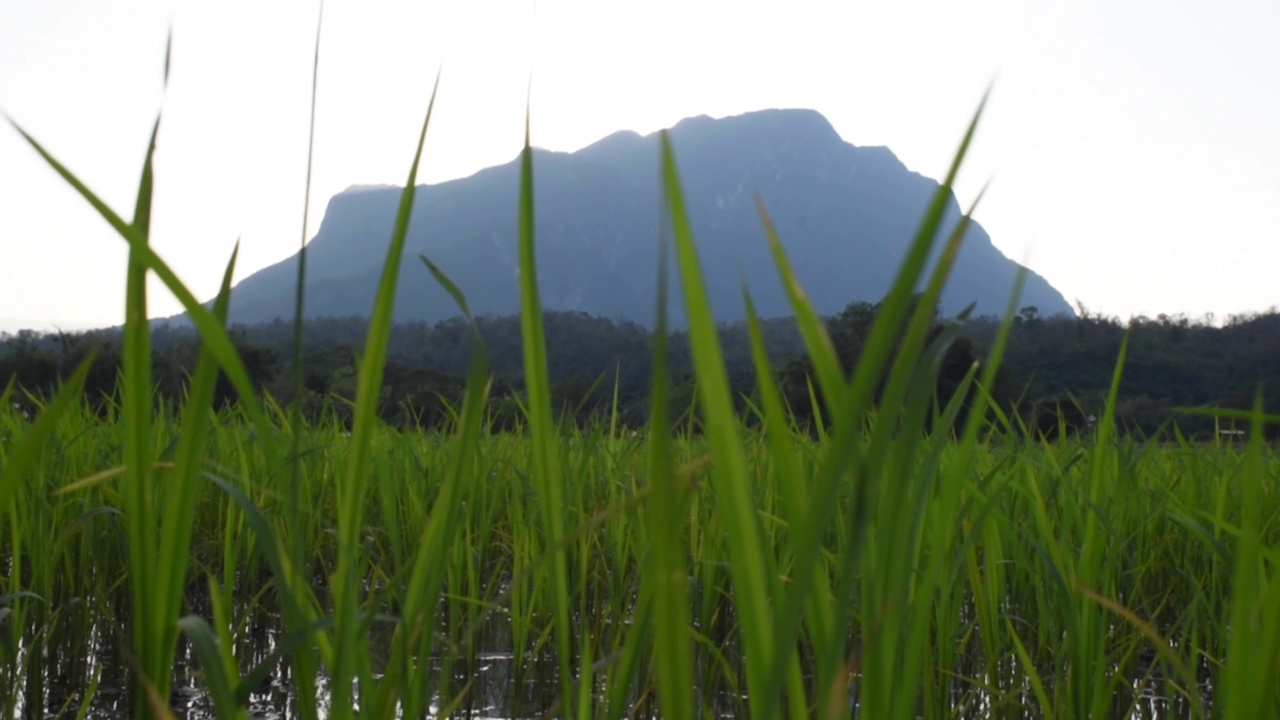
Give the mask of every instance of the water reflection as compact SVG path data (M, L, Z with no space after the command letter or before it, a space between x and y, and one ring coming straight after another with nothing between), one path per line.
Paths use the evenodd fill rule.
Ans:
M490 622L484 633L476 633L474 647L431 659L430 683L438 690L431 700L429 717L490 718L536 718L557 714L561 689L554 657L534 655L518 656L510 650L511 634L503 622ZM95 626L86 656L69 648L47 647L42 682L45 689L44 713L30 711L19 694L15 717L75 717L89 692L88 717L125 718L131 715L125 685L129 666L114 650L114 636ZM961 718L1040 717L1036 696L1026 678L1019 675L1017 658L1010 657L997 664L1004 678L985 678L966 673L978 670L975 658L964 658L951 683L951 711ZM1174 673L1151 656L1139 658L1131 684L1120 683L1116 705L1130 709L1116 716L1140 720L1194 717L1193 705L1178 689ZM249 694L249 716L266 720L291 720L301 715L288 661L276 661L264 680ZM181 642L170 704L177 716L194 720L216 717L209 697L202 689L201 675L190 645ZM242 672L270 658L282 637L278 623L260 620L234 638ZM721 717L746 717L746 697L729 687L699 687L699 700ZM627 718L656 717L655 698L644 687L633 694ZM1205 711L1211 713L1211 668L1203 661L1196 669ZM321 675L316 684L321 716L328 715L329 691L326 677ZM594 689L597 698L603 700L606 659L598 664ZM997 699L982 687L1021 687L1022 691ZM856 676L851 682L849 696L853 717L858 718ZM699 678L713 678L714 672L699 672ZM19 654L25 666L27 651ZM375 645L390 638L374 638ZM10 667L7 679L16 679Z

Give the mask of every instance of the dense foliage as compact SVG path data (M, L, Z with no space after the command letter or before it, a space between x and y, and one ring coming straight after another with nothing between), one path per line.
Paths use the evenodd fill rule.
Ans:
M1085 689L1115 716L1195 717L1193 703L1207 702L1226 657L1232 557L1239 547L1240 480L1248 465L1240 449L1224 445L1160 445L1123 441L1114 447L1066 439L1044 444L985 442L969 458L950 442L923 444L921 455L941 451L937 468L921 460L911 478L963 481L957 535L924 533L911 565L941 562L953 573L941 593L912 606L933 628L919 673L924 717L1050 717L1069 704L1068 689L1080 681L1064 658L1063 636L1077 637L1073 593L1045 578L1082 570L1072 555L1086 539L1091 475L1102 471L1109 532L1102 534L1096 586L1150 624L1178 653L1161 663L1165 648L1119 617L1098 629L1097 665L1102 681ZM87 706L93 716L128 716L123 687L129 668L115 654L129 642L124 628L111 619L126 614L127 540L113 520L120 500L114 476L68 489L75 480L93 477L124 438L120 422L104 421L86 408L63 418L14 501L11 517L26 519L0 537L0 559L16 558L25 568L22 579L0 577L2 592L37 592L39 600L8 595L0 604L15 613L0 627L0 714L12 713L14 699L45 697L46 708ZM548 638L552 613L544 557L536 557L538 497L528 473L533 447L526 433L485 436L474 452L473 488L458 515L460 534L448 550L438 664L428 670L429 685L461 715L533 717L553 708L558 691ZM631 669L615 658L626 651L637 596L646 550L647 435L565 427L558 436L562 460L574 480L566 485L566 552L580 658L604 658L597 671L611 690L594 711L653 717L656 670L647 651ZM218 487L205 483L196 497L191 563L184 578L188 611L211 616L205 585L213 577L225 603L241 674L262 662L266 673L247 696L255 708L295 717L300 711L286 660L267 654L283 635L273 609L282 601L249 515ZM230 481L257 505L282 536L298 543L307 576L321 583L339 554L335 525L342 464L353 442L340 424L330 421L302 426L304 493L288 502L288 480L270 467L269 450L239 411L222 412L208 448L215 466L241 468ZM689 555L690 613L704 639L695 645L693 678L706 706L725 716L746 717L741 627L733 609L728 548L715 537L723 502L711 487L703 439L680 433L673 438L674 458L693 491L680 535ZM414 550L456 451L446 434L384 431L374 437L373 480L363 522L372 610L394 614ZM765 519L788 515L780 468L795 464L806 488L830 442L799 441L780 459L763 431L742 429L754 500ZM187 717L209 717L215 711L191 655L180 653L175 696ZM857 551L838 526L824 535L823 582L840 583L841 559ZM860 608L839 630L839 644L857 648L874 616ZM1280 505L1260 507L1266 545L1280 543ZM768 554L784 557L791 531L781 522L767 526ZM845 484L834 502L842 523L856 515L855 487ZM166 411L159 415L159 445L174 443L180 419ZM924 512L929 524L941 523L955 511L933 496ZM1270 451L1264 459L1267 493L1276 493L1280 459ZM389 647L374 632L373 668L383 673ZM27 424L10 408L0 407L0 427L15 429ZM902 523L886 512L874 521L881 534ZM809 664L817 646L808 635L800 643ZM1051 694L1037 700L1033 681Z
M1116 412L1120 430L1150 437L1176 423L1183 433L1208 438L1218 426L1212 418L1176 412L1192 407L1247 408L1261 385L1266 408L1280 408L1280 383L1266 382L1280 366L1280 312L1228 317L1223 324L1180 317L1135 318ZM1101 409L1126 327L1119 319L1082 311L1078 317L1041 317L1035 307L1024 307L1015 319L1004 363L991 392L1003 409L1052 436L1062 415L1073 428L1085 429ZM637 428L648 420L653 333L637 324L579 313L546 312L549 369L556 411L583 424L600 418L612 408L616 388L621 423ZM391 336L379 415L395 427L436 427L461 398L470 350L470 325L461 317L437 323L397 323ZM48 394L95 346L99 351L86 380L87 394L104 402L115 394L120 361L118 329L42 335L31 331L0 337L0 381L14 378L19 386L38 395ZM305 404L312 419L354 397L357 357L369 328L366 319L354 317L309 320L304 331ZM253 381L282 403L291 402L292 323L277 322L235 327L232 335ZM522 390L522 355L519 317L477 317L477 324L488 349L495 385L491 400L491 419L508 426L519 418L511 397ZM792 411L802 422L813 414L808 387L812 371L793 320L775 319L762 323L768 353ZM153 331L153 379L160 398L180 401L199 352L199 336L189 327L162 324ZM1000 324L993 317L967 319L942 368L939 389L944 403L973 360L987 352ZM846 372L851 372L880 305L857 301L825 322ZM731 323L719 326L726 366L742 412L752 422L747 405L756 386L746 323ZM669 365L676 385L671 406L678 417L694 398L688 333L675 333L669 343ZM235 393L224 377L215 393L220 403L232 401ZM937 330L952 321L935 318Z

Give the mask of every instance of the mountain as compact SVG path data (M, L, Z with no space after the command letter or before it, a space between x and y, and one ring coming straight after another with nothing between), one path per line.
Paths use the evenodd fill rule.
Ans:
M758 193L770 212L800 280L820 314L833 314L854 300L878 301L885 294L938 182L908 170L886 147L856 147L843 141L822 114L807 110L767 110L721 119L700 116L681 121L670 131L706 281L717 320L732 321L744 318L740 280L746 279L761 316L771 317L791 314L753 202ZM573 153L534 150L536 241L539 286L546 309L579 311L652 325L656 293L657 249L660 230L659 137L623 131ZM465 178L418 188L396 303L396 319L436 321L458 314L455 306L417 258L424 253L462 288L474 313L508 315L519 310L517 232L519 159ZM306 313L309 317L369 314L401 191L397 187L352 188L331 199L318 233L307 247ZM978 314L1002 314L1019 266L996 249L982 226L973 223L941 303L947 316L976 301ZM234 287L232 321L249 323L292 318L297 264L296 256L254 273ZM1069 304L1043 277L1029 271L1020 305L1036 305L1043 316L1073 312ZM953 196L945 229L948 233L961 216ZM672 303L673 322L684 321L680 302Z

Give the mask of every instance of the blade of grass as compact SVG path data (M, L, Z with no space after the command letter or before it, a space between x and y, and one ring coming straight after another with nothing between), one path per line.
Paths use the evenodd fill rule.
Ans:
M1262 389L1258 388L1252 413L1250 434L1240 477L1241 525L1234 561L1227 661L1219 679L1224 708L1223 717L1248 719L1272 717L1275 712L1276 693L1274 679L1280 669L1280 581L1274 575L1268 580L1264 559L1262 509L1267 506L1266 471L1262 452L1265 420Z
M162 258L155 254L146 237L140 233L138 228L126 222L14 121L6 116L10 123L50 166L90 204L130 246L130 254L154 273L181 304L203 340L217 358L221 368L237 392L239 399L260 437L265 439L273 437L270 424L256 395L256 391L227 331L208 309L202 305ZM269 443L265 446L270 451L274 446Z
M693 687L689 680L694 672L691 635L692 621L689 603L689 586L684 543L685 495L676 477L672 455L669 411L668 336L668 239L664 231L659 246L657 305L653 338L652 374L650 395L649 452L648 464L652 496L646 513L652 528L645 577L647 592L653 606L653 666L657 676L659 706L663 717L675 720L692 719L695 715Z
M960 434L957 455L953 467L968 473L978 449L977 433L989 406L1000 412L985 389L994 383L1019 303L1027 269L1021 268L1018 272L995 339L985 362ZM931 522L928 529L930 545L935 548L962 546L963 539L961 529L966 522L964 509L960 511L964 484L957 482L938 483L935 505L942 509L942 521ZM932 553L928 560L926 576L932 579L936 587L943 588L943 578L959 570L955 567L963 562L964 551L955 554ZM999 624L992 606L977 600L978 611L989 610L982 616L987 628L998 628ZM955 666L954 646L941 645L939 649L943 667ZM967 387L977 368L971 368L953 397L953 402L968 396ZM996 639L993 631L982 636L990 655L995 656ZM939 617L952 618L959 612L955 607L938 609ZM997 585L990 594L993 603L1003 588ZM976 201L966 214L972 218ZM947 597L944 591L939 593L940 598ZM978 588L979 597L985 588ZM957 508L948 513L947 508ZM943 426L951 427L950 421Z
M948 348L959 335L958 323L942 330L921 356L902 402L901 420L889 418L890 425L876 427L876 436L893 435L887 470L883 474L874 501L876 550L863 550L872 554L859 563L864 577L863 606L872 610L874 621L862 629L863 690L858 698L863 707L879 707L884 716L909 717L927 677L916 669L933 666L929 639L934 632L950 635L925 609L915 605L912 597L934 599L939 603L950 597L945 584L950 575L946 561L957 556L936 550L921 558L927 517L931 531L949 537L959 514L954 507L940 507L934 502L942 454L947 445L965 393L977 372L977 363L970 366L933 429L933 437L926 443L925 427L937 390L938 374ZM903 348L909 359L916 352ZM899 358L898 367L910 365ZM937 510L930 519L930 505ZM951 548L951 542L937 547Z
M1056 709L1045 688L1044 683L1027 649L1015 629L1011 620L1006 619L1006 628L1014 644L1016 654L1021 664L1039 706L1045 717L1053 717L1057 715Z
M833 520L840 483L866 465L867 459L863 453L861 421L874 402L876 385L881 379L918 280L923 272L935 239L944 219L953 184L973 139L986 101L985 96L970 122L943 183L936 191L870 333L841 408L834 409L839 419L834 426L815 479L810 511L805 521L797 526L792 539L792 553L797 560L792 572L792 591L786 594L779 619L779 642L787 647L795 643L804 607L804 591L810 587L818 565L820 539ZM853 513L848 530L852 538L861 538L867 523L868 511L866 482L856 481ZM780 686L785 666L782 658L776 658L767 677L769 693ZM832 667L844 660L839 656L818 659L820 666ZM845 600L836 617L848 617Z
M606 684L605 700L607 704L605 720L618 720L628 716L628 699L631 694L631 688L638 673L644 644L643 640L652 624L653 597L642 593L627 629L620 659L611 677L616 679Z
M313 58L306 175L295 291L295 306L293 336L293 378L294 400L291 410L291 421L296 429L300 421L300 402L305 389L303 367L304 311L308 221L310 209L312 174L314 159L314 145L320 45L324 4L321 0L318 12ZM295 430L291 456L296 458L300 449L298 435ZM295 483L300 482L300 465L295 461L294 466Z
M160 516L161 523L157 558L154 563L155 593L155 612L143 621L155 624L151 631L159 642L158 652L167 667L173 667L179 629L172 619L180 616L190 553L200 469L213 401L218 370L216 361L207 347L202 347L192 379L172 471L165 485ZM214 308L214 316L225 323L229 307L232 280L238 251L238 244L226 268Z
M1156 651L1159 657L1171 666L1180 680L1192 705L1192 717L1205 718L1203 703L1198 689L1196 676L1182 657L1177 654L1161 634L1150 624L1122 604L1077 582L1074 588L1103 608L1118 616L1138 630ZM1227 717L1240 717L1237 715L1227 715Z
M736 430L738 426L719 341L694 241L669 133L662 132L662 175L668 210L673 225L678 265L682 282L697 389L702 409L706 436L713 461L711 473L717 500L721 505L736 609L740 618L746 664L750 711L754 718L773 717L777 711L777 692L765 685L769 662L789 663L795 644L775 645L774 626L769 606L775 595L776 575L768 577L765 569L772 563L763 539L741 442Z
M1103 578L1108 533L1098 526L1101 521L1098 509L1107 501L1104 491L1108 478L1114 474L1115 455L1111 442L1115 429L1116 408L1132 330L1132 323L1122 339L1103 414L1098 424L1090 459L1087 503L1090 509L1086 514L1081 547L1071 580L1074 585L1087 587L1105 595L1111 592ZM1090 598L1081 593L1076 606L1079 631L1071 641L1073 656L1071 685L1077 712L1088 712L1092 717L1104 714L1111 700L1098 690L1106 685L1107 670L1105 665L1095 661L1105 653L1106 621L1101 608Z
M235 647L230 609L227 599L214 576L207 576L212 628L217 641L217 653L221 662L223 675L229 685L233 680L236 684L235 691L231 700L234 704L237 714L241 714L248 706L248 697L242 697L240 690L244 685L244 680L240 676L234 652ZM175 622L175 629L179 626Z
M775 265L781 278L809 357L818 379L821 392L829 407L841 407L847 384L835 350L822 321L813 307L795 275L780 238L762 199L758 195L755 201L758 214L762 223ZM815 406L814 414L820 421L820 414Z
M775 481L783 501L789 525L802 522L807 514L809 499L803 469L797 461L790 424L782 397L769 360L757 311L747 286L743 281L742 288L750 341L771 456L777 467ZM823 573L815 573L805 606L811 623L809 636L815 647L815 656L821 659L837 656L831 646L838 641L829 601L831 593L828 577ZM808 704L802 687L787 694L791 717L802 717L807 714ZM821 688L833 681L838 667L818 667L815 688ZM797 587L790 592L802 593Z
M203 672L205 683L218 718L247 718L246 712L237 705L234 689L234 681L228 676L219 651L217 637L207 622L199 616L188 616L178 620L177 625L190 640Z
M847 546L854 549L839 592L841 617L851 613L854 594L850 591L855 566L866 579L861 583L861 605L875 620L863 629L862 647L864 671L859 701L863 710L875 716L896 717L909 715L916 702L921 675L908 669L922 666L927 614L907 613L907 598L911 595L918 554L918 526L923 522L924 476L914 476L914 460L936 385L936 374L930 374L930 359L939 367L946 344L959 333L955 326L944 331L931 355L924 351L936 307L969 225L963 216L945 245L923 295L905 298L904 309L910 314L876 406L876 421L867 443L865 460L854 485L862 490L860 506L869 526L879 527L875 541L887 550L871 553L864 542L866 529L849 531ZM933 598L935 588L924 587L921 592ZM872 337L884 318L880 316L872 328ZM924 580L939 581L938 574Z
M319 63L324 4L321 0L318 10L312 69L306 172L295 293L295 306L293 336L293 399L290 405L290 485L286 491L285 504L296 505L303 482L301 458L302 418L302 404L305 393L304 366L305 283L307 264L307 224L310 211ZM302 652L292 654L291 660L298 689L299 714L305 720L315 720L320 716L315 697L316 657L311 653ZM288 549L291 557L290 567L299 570L305 567L304 533L292 532ZM297 610L299 606L292 602L293 610L286 611L286 625L295 631L311 618ZM308 580L300 575L287 580L290 587L304 587Z
M337 720L352 716L352 683L356 676L362 650L358 647L360 569L361 563L360 539L364 514L366 470L374 427L378 421L377 406L387 354L400 266L412 214L418 170L439 86L437 74L406 184L402 193L387 254L372 310L357 382L356 404L347 467L338 491L338 560L334 580L336 642L333 672L331 711Z
M152 454L151 417L152 413L150 327L147 316L146 278L147 268L136 249L137 245L131 245L127 267L125 325L121 351L123 382L121 393L124 438L123 459L125 468L122 483L129 542L132 607L131 629L134 653L144 680L152 686L160 697L168 697L172 678L172 664L163 662L162 640L156 630L159 624L174 619L162 617L153 583L157 578L152 572L152 553L157 546L156 501L151 472ZM139 185L134 218L130 226L142 246L149 244L149 234L153 160L160 123L158 117L153 127ZM133 691L135 714L139 717L151 717L152 705L135 684Z
M489 387L489 365L483 340L462 291L431 261L422 256L423 262L434 277L452 297L469 323L473 334L472 357L455 438L455 450L442 486L418 545L402 606L401 617L394 633L389 671L381 684L377 715L394 718L397 709L409 718L424 714L429 698L426 673L438 601L450 558L449 550L455 541L465 504L473 460L482 430ZM416 674L411 662L416 653Z
M533 150L530 143L529 112L526 108L525 142L521 157L521 172L519 206L519 251L522 341L534 481L537 488L546 542L551 543L566 531L563 478L558 451L559 445L552 416L550 385L541 305L536 272L533 167ZM554 628L562 691L562 717L575 717L573 682L571 663L575 629L571 621L571 608L565 552L561 550L555 553L551 570L551 589L553 600Z
M165 713L152 702L155 696L167 696L173 669L166 659L167 631L154 631L177 617L166 618L158 609L165 602L152 587L151 555L157 546L158 489L152 486L150 422L151 404L149 324L146 317L146 272L151 269L184 305L205 343L237 390L269 456L273 456L272 430L258 402L244 366L221 323L202 306L149 245L150 212L153 182L153 160L160 119L153 127L135 205L134 221L126 223L16 123L9 119L17 131L129 244L125 329L122 353L123 373L121 411L124 422L124 475L122 487L128 536L133 625L134 667L138 674L132 690L135 714L142 718ZM167 51L165 64L167 81L169 55Z

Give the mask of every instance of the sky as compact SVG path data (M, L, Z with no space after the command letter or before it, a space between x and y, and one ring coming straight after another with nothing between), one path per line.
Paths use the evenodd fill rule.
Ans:
M211 298L238 240L237 280L292 254L317 230L329 198L355 184L404 184L436 74L442 78L419 181L437 183L510 161L521 150L527 101L534 146L571 152L621 128L649 133L696 114L720 117L771 107L804 107L821 111L845 141L861 146L887 146L913 171L941 179L983 93L991 96L955 193L966 207L990 183L975 215L1002 253L1042 274L1074 304L1117 318L1185 314L1195 319L1264 311L1280 302L1280 235L1274 210L1280 206L1280 7L1274 0L1185 1L1012 0L852 2L433 2L402 0L329 0L321 27L311 211L303 228L311 76L319 5L308 1L4 0L0 3L0 107L124 217L130 217L151 125L161 111L151 242L199 298ZM6 123L0 123L0 331L26 327L75 329L120 324L124 311L126 244ZM151 282L149 314L175 314L181 307L158 282ZM167 88L163 82L165 48L171 32L172 52Z

